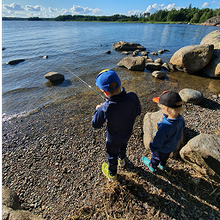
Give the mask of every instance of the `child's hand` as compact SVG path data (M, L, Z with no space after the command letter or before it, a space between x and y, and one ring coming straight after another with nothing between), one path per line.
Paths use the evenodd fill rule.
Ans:
M100 104L96 106L96 111L102 104L104 103L100 103Z

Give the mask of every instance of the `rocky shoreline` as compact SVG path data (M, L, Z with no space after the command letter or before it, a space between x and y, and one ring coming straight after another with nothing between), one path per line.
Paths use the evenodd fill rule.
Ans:
M16 192L21 203L21 208L28 210L34 214L45 219L146 219L220 219L220 184L198 173L180 159L169 159L167 172L160 171L153 175L141 162L141 157L145 155L149 156L150 152L146 150L143 144L143 118L146 112L158 111L157 105L151 101L153 97L163 92L159 90L139 95L142 106L142 113L136 120L133 133L128 145L126 168L119 171L119 180L115 183L108 183L101 171L101 164L107 160L105 152L105 127L98 130L92 129L90 121L97 102L87 93L87 99L78 96L60 103L61 108L52 105L26 117L13 119L9 122L3 122L2 129L2 156L3 160L2 167L2 180L3 184ZM188 140L200 133L213 134L219 137L220 113L220 98L214 94L203 90L204 99L200 105L186 104L183 116L186 121L186 132Z

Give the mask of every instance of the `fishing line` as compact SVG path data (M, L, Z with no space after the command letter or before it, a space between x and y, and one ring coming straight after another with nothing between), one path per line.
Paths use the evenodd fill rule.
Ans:
M107 98L102 95L93 88L92 87L92 86L87 83L78 76L65 67L63 65L64 70L65 69L76 77L77 77L78 80L85 85L91 90L101 97L103 99L106 101L109 100Z

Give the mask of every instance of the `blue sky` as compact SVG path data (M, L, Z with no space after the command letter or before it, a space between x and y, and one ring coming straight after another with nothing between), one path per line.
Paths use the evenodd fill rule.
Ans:
M153 13L160 9L164 10L165 9L172 10L170 9L174 8L178 9L188 7L191 3L193 8L194 7L201 9L204 8L210 8L215 9L220 7L220 1L215 1L195 0L193 1L189 0L181 1L159 0L154 1L142 0L82 0L16 0L16 3L12 0L2 0L2 16L15 17L36 17L34 16L43 17L55 17L59 15L63 15L67 14L76 15L78 14L83 15L112 15L117 14L132 15L147 12Z

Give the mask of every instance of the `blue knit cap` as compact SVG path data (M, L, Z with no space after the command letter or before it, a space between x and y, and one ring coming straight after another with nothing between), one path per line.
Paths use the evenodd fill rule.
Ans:
M120 87L121 86L121 82L119 77L118 76L115 72L114 70L110 69L106 69L102 71L97 75L96 80L96 84L101 90L106 91L112 91ZM118 85L113 88L109 88L110 84L114 82L118 83L116 84Z

